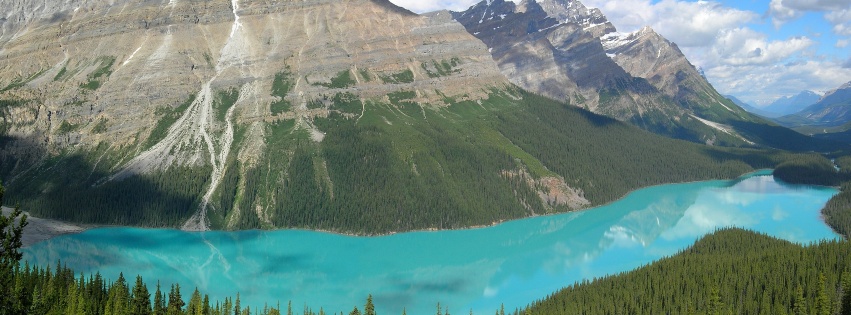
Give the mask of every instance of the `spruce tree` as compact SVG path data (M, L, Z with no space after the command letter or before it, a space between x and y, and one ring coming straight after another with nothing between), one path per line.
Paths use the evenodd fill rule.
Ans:
M237 293L235 301L233 310L234 310L233 314L236 315L242 314L241 313L240 299L240 295L241 294Z
M190 298L186 311L187 315L202 315L202 301L201 296L199 291L196 287Z
M152 312L150 301L150 295L146 286L143 281L141 276L137 275L135 284L133 288L131 310L131 314L136 315L150 315Z
M210 315L211 313L211 308L210 304L209 295L205 293L202 306L202 314L206 315Z
M806 301L804 297L803 288L799 285L798 285L793 306L792 315L804 315L808 314L807 308Z
M846 271L841 274L842 297L841 299L840 314L843 315L851 315L851 272Z
M364 315L376 315L375 308L373 304L373 299L371 294L369 294L367 298L367 299L364 310Z
M23 215L19 205L15 207L8 217L0 213L0 310L9 310L9 313L16 313L25 311L15 308L15 300L20 297L14 296L12 290L15 286L13 281L14 271L17 267L22 256L19 250L22 246L22 240L23 230L27 223L27 217L24 213ZM3 202L4 189L0 183L0 206ZM17 217L20 217L19 221L15 223Z
M832 307L830 299L827 293L826 284L825 285L826 280L823 273L819 273L817 286L818 292L816 297L815 306L815 311L814 309L816 315L832 315Z
M183 307L185 304L181 296L179 283L171 286L171 291L169 294L167 313L169 315L183 315Z
M155 315L166 315L167 310L163 295L160 288L160 282L158 280L155 294L154 300L153 313Z

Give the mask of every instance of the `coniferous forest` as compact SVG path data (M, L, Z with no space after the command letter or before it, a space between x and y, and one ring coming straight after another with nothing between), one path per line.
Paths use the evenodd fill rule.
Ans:
M851 243L845 240L823 241L803 246L746 230L729 228L720 230L697 241L689 248L677 254L632 271L573 284L522 309L494 311L498 314L822 314L851 314ZM99 275L79 275L58 263L53 267L44 268L19 263L20 232L25 220L16 222L4 216L0 220L0 227L4 231L0 277L0 314L283 314L337 314L340 310L324 310L320 305L294 310L291 304L282 307L278 301L270 301L266 307L254 309L240 305L240 295L214 302L201 291L182 289L177 285L146 282L140 277L121 277L109 283ZM823 211L828 224L847 237L851 221L851 182L845 181L841 187L841 193L830 200ZM851 166L851 157L841 157L834 160L841 171L825 172L846 177ZM371 297L367 297L363 309L343 310L343 314L376 314ZM793 170L787 181L799 180L794 170L800 163L793 161L777 167L782 175L786 166ZM449 314L438 305L436 314ZM809 160L806 165L819 165Z

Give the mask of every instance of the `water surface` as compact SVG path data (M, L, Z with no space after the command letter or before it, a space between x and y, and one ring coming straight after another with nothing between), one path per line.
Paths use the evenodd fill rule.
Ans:
M321 305L326 312L350 311L356 304L361 310L367 294L373 294L379 314L401 314L403 307L410 314L433 314L438 301L454 314L490 314L503 303L509 309L522 306L577 281L633 269L688 247L698 238L720 227L736 226L754 230L799 243L838 238L820 219L820 209L838 191L832 188L783 184L763 170L732 181L713 181L658 186L639 190L612 204L580 212L513 221L487 228L449 231L405 233L379 237L355 237L299 230L190 233L181 231L127 228L93 229L80 234L63 236L25 248L25 259L40 265L53 264L59 259L77 272L92 273L97 271L114 280L122 270L130 278L140 273L152 291L157 279L164 284L179 282L186 298L196 286L214 300L240 293L242 304L262 307L264 303L285 305L290 299L297 311L307 304L317 311Z

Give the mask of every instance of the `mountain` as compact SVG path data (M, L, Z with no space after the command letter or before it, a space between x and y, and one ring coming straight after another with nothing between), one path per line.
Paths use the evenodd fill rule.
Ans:
M243 1L139 1L45 3L34 0L0 4L5 15L0 32L0 173L9 198L37 216L85 223L179 227L187 230L301 228L368 234L421 229L470 227L539 214L568 211L609 202L636 188L663 183L735 176L755 168L772 167L785 156L774 152L715 148L659 137L609 118L530 93L509 83L484 45L444 11L418 16L382 0L249 2ZM599 87L631 77L604 55L609 74L595 74L596 62L577 72ZM655 88L639 79L636 83L608 89L639 95ZM601 52L601 43L591 39L586 46Z
M827 93L815 103L794 114L784 116L774 119L784 125L809 134L818 134L823 133L840 132L848 129L842 126L851 123L851 81Z
M723 95L728 99L743 109L751 113L759 115L764 117L768 117L772 113L769 113L748 103L741 100L731 95Z
M762 109L772 115L768 116L774 118L787 115L794 114L819 101L821 96L811 91L803 91L795 96L783 96L773 102Z
M808 144L819 143L747 112L719 94L686 58L677 46L648 27L631 34L618 33L615 28L598 9L589 9L576 0L525 0L519 3L501 0L487 0L479 3L462 12L454 12L453 16L472 34L484 42L503 73L513 83L527 90L617 119L663 135L706 144L737 146L767 146L788 149L813 149Z
M851 82L848 82L836 89L827 93L816 103L807 107L796 114L809 120L828 125L839 125L851 122Z

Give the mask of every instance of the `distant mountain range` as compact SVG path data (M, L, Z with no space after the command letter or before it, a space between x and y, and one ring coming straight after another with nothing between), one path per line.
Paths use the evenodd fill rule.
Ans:
M765 117L769 117L773 114L762 109L739 99L734 96L730 95L723 95L728 99L740 107L749 112L755 114Z
M840 126L851 123L851 81L829 92L812 104L793 114L783 116L776 119L779 122L789 127L815 129L825 129Z
M803 91L798 94L793 96L787 96L781 97L770 104L762 108L762 110L768 113L767 117L774 118L797 113L814 104L821 99L822 96L812 91Z

